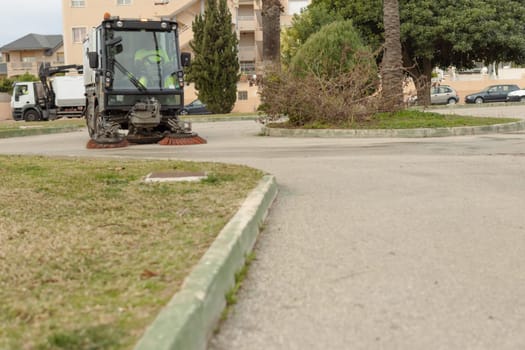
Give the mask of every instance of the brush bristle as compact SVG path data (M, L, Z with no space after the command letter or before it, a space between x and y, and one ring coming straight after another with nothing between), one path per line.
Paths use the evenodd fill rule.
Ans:
M206 140L201 137L197 135L193 135L195 136L185 137L174 137L170 136L164 137L160 142L159 140L158 144L163 145L187 145L206 144L207 142Z
M127 147L129 144L127 140L123 139L122 141L115 143L99 143L91 139L92 140L89 140L86 146L87 149L99 149L114 148L118 148Z

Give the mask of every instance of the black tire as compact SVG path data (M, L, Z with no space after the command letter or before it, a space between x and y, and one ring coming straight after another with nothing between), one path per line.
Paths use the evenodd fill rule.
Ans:
M484 103L484 99L481 97L475 97L477 98L473 101L477 104L481 104Z
M183 109L180 111L180 115L188 115L189 113L187 109Z
M27 122L39 121L41 118L40 114L35 110L29 110L25 112L24 115L23 119Z
M450 98L447 102L448 105L453 105L457 103L457 100L454 98Z
M525 102L525 96L521 96L519 102L523 102L521 103Z

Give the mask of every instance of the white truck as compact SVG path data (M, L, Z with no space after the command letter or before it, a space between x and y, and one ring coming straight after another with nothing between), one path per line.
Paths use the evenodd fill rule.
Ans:
M82 117L84 113L86 101L84 79L82 75L74 76L53 76L59 73L64 73L74 70L81 74L83 67L80 65L67 65L54 67L47 65L41 65L39 69L40 82L19 82L15 83L11 100L11 106L12 116L14 120L36 121L43 120L52 120L64 117Z

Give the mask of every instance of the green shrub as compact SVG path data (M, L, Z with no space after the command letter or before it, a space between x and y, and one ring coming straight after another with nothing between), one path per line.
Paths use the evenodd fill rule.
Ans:
M8 78L4 78L0 79L0 92L6 92L11 93L13 88L14 81Z
M303 74L309 72L321 78L334 78L349 71L356 65L368 65L372 81L377 75L377 66L374 59L370 59L370 50L362 41L358 33L353 26L352 22L348 20L345 21L339 20L323 26L320 31L310 36L307 40L297 51L291 62L291 70L296 74Z
M27 72L26 71L23 75L17 76L15 80L17 81L24 82L38 81L39 80L38 77L35 76Z

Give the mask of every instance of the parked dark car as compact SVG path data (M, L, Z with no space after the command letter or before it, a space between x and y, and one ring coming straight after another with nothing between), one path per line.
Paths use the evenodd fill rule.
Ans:
M184 106L184 107L180 112L181 115L196 114L200 115L201 114L211 114L211 112L206 108L206 104L202 103L198 98L190 103Z
M501 84L499 85L492 85L479 92L468 95L464 98L466 103L476 103L501 102L506 102L508 93L520 89L517 85L511 84Z

